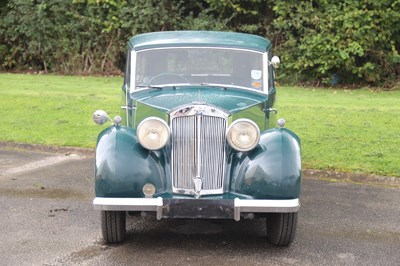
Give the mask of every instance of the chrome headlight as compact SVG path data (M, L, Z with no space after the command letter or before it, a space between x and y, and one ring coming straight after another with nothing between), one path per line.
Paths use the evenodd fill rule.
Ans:
M253 121L246 119L238 119L232 123L229 127L227 131L227 139L232 148L238 151L248 151L253 149L259 142L260 135L260 131L257 125Z
M139 125L137 129L137 136L140 144L145 148L151 150L158 150L164 147L167 143L169 139L170 133L169 128L165 121L159 118L154 117L150 117L143 120Z

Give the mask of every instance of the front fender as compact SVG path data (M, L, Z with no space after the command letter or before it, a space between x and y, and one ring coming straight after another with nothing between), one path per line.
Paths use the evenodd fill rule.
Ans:
M261 199L294 199L299 198L300 194L301 180L301 163L300 140L298 136L288 129L282 128L277 129L271 129L262 133L259 144L254 150L245 153L233 152L230 157L232 165L231 170L231 177L230 190L235 193L252 198Z
M112 126L102 131L99 135L96 148L95 183L95 189L96 197L143 197L142 188L145 183L152 183L159 191L165 191L168 185L165 176L165 159L162 153L156 154L145 149L140 145L137 139L136 132L134 129L122 126Z

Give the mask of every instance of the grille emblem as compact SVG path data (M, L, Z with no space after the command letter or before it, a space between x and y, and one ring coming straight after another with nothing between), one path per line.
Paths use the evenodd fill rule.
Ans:
M200 194L202 187L202 178L198 176L193 178L194 186L194 191L196 195L197 198L198 196L199 198Z

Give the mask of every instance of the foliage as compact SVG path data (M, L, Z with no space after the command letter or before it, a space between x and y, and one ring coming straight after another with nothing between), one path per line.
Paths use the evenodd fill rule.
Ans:
M273 11L272 9L273 1L252 0L227 0L223 1L219 0L206 0L212 11L212 14L217 18L221 20L226 20L229 28L233 31L245 32L265 36L271 35L272 31Z
M334 84L338 81L345 83L367 82L376 84L400 74L400 58L399 54L400 46L400 1L370 0L359 1L343 0L328 1L324 0L316 1L277 1L273 8L275 15L274 26L277 32L276 37L279 43L278 50L282 57L286 78L296 76L301 80L319 80L326 84Z
M21 69L31 68L62 73L102 73L116 72L123 64L123 54L127 39L134 34L149 31L174 29L169 25L175 22L168 14L169 10L168 1L164 1L164 5L159 5L159 1L115 1L111 0L95 1L86 1L78 0L72 1L54 0L44 1L10 0L6 9L1 12L6 15L1 19L0 33L1 43L0 49L1 63L4 70Z
M114 0L8 0L0 2L0 69L5 70L26 70L30 69L70 74L116 73L123 68L126 41L133 35L153 31L178 30L192 29L197 30L215 30L247 32L269 37L274 43L275 51L282 59L282 68L277 72L280 82L307 82L332 85L339 83L345 84L366 83L377 85L399 82L400 66L400 0L364 0L360 1L344 0L309 0L305 1L263 0L131 0L124 1Z
M105 28L100 19L106 15L101 8L95 8L82 4L74 4L68 1L59 0L43 1L9 0L7 15L4 18L0 32L6 51L5 58L2 65L4 69L33 68L38 68L46 71L50 70L62 73L71 73L76 72L91 73L99 70L103 71L108 67L112 67L113 63L108 61L111 57L116 56L114 45L115 41L115 34L101 34Z

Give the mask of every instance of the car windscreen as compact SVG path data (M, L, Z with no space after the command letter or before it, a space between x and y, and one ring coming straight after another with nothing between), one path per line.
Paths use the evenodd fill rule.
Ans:
M136 86L151 86L173 84L221 84L238 86L262 90L263 72L263 53L244 50L217 48L195 48L171 48L146 50L137 52L135 80Z

